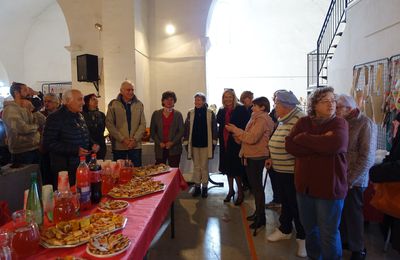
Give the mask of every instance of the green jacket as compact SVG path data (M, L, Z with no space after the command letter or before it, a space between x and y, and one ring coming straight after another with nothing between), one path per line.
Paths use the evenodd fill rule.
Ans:
M11 154L16 154L35 150L39 148L40 140L40 134L39 129L44 125L45 119L43 115L39 112L31 113L27 109L20 106L13 101L6 103L4 109L2 118L5 125L7 136L8 146Z
M173 146L169 150L169 155L180 155L182 152L182 139L184 132L184 126L182 114L178 111L174 109L174 117L171 126L169 130L169 141L173 142ZM163 113L163 109L153 111L152 119L151 117L150 132L151 138L153 139L155 144L154 146L155 154L156 158L163 158L163 149L159 146L163 138L163 122L162 117Z
M109 132L113 150L129 150L122 142L125 138L135 138L137 145L132 149L141 149L141 141L146 128L146 123L144 113L144 107L141 101L138 100L136 96L132 99L132 103L130 108L131 114L131 120L130 124L131 128L130 134L128 130L128 125L125 106L122 101L122 96L119 94L116 99L113 100L109 103L106 118L106 126Z

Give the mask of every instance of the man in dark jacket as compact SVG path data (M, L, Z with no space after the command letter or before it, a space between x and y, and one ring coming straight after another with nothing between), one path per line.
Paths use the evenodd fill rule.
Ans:
M89 136L89 132L87 126L81 113L84 102L82 93L79 90L71 89L64 92L62 99L63 99L63 106L57 111L49 115L46 121L43 137L43 144L45 148L50 154L50 165L54 188L57 189L57 177L59 171L68 171L70 185L75 185L75 175L76 169L79 163L79 157L89 155L91 151L97 152L100 147L96 144L91 144Z

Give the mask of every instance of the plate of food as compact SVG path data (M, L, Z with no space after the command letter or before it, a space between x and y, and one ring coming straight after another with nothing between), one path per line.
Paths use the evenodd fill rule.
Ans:
M171 169L168 165L161 163L162 164L150 165L139 167L135 167L135 175L140 176L152 176L164 173L171 171Z
M78 246L87 243L91 238L123 229L126 225L128 219L122 215L109 212L97 213L78 219L67 221L62 221L53 226L41 230L40 235L41 239L40 244L46 248L69 248Z
M128 249L131 244L131 242L128 237L121 234L107 234L105 235L99 236L91 239L87 245L86 251L89 255L100 258L105 258L114 256L122 253Z
M128 183L119 185L111 189L108 195L113 198L120 199L130 199L140 197L151 194L163 191L166 186L160 181L154 180L150 177L140 177L134 176Z
M121 200L107 200L109 201L102 202L99 204L98 209L103 212L111 212L115 213L120 212L124 210L129 207L129 203L127 201Z

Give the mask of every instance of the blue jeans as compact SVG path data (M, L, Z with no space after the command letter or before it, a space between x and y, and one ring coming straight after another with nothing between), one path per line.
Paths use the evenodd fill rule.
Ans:
M113 150L113 160L116 161L119 159L128 159L132 161L135 167L139 167L142 166L142 149L132 149L130 150Z
M330 200L315 198L305 194L297 193L297 199L301 222L302 223L306 233L306 248L308 257L316 260L341 259L342 253L341 242L339 228L344 201L343 199L335 200Z

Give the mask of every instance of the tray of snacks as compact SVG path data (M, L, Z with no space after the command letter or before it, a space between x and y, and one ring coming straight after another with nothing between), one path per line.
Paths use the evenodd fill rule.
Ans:
M92 238L119 230L123 229L126 226L127 218L121 215L110 212L104 213L97 213L78 219L67 221L62 221L53 226L41 230L40 235L41 239L40 244L46 248L69 248L78 246L87 243Z
M165 187L161 181L154 180L150 177L140 177L134 176L131 181L125 184L118 185L110 190L108 194L110 197L115 198L131 199L163 191Z
M150 165L139 167L135 167L135 175L140 176L152 176L164 173L170 172L171 170L170 166L169 166L165 164L157 164L155 165Z
M107 200L109 201L102 202L99 204L97 208L101 211L104 212L111 212L115 213L120 212L128 208L129 204L127 201L121 200Z
M108 234L100 236L91 239L87 245L86 252L90 255L95 257L102 258L111 257L119 254L127 250L131 243L128 237L121 234Z

